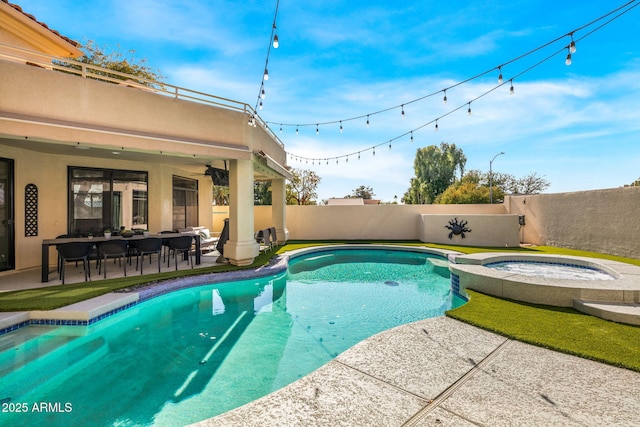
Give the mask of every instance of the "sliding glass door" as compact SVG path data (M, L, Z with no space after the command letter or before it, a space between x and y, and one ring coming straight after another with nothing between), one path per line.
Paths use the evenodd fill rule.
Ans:
M15 268L15 237L14 218L14 189L13 160L0 158L0 271L9 270Z
M198 181L193 179L183 178L184 177L173 176L173 214L172 219L173 229L176 230L187 227L198 226Z
M102 234L105 229L116 231L123 227L128 230L136 228L147 229L148 219L147 215L148 211L147 197L148 189L148 176L147 172L69 167L69 233L75 235Z

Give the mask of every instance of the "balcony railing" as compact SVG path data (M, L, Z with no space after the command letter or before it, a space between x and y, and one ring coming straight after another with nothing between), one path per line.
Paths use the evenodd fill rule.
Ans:
M116 71L80 62L72 59L56 57L18 47L0 43L0 59L5 59L14 62L19 62L86 78L132 87L165 96L213 106L244 113L249 124L254 123L262 127L280 146L285 147L277 136L251 106L245 103L201 92Z

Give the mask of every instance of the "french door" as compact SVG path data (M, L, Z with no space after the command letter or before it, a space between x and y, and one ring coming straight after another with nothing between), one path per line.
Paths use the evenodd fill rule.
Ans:
M13 160L9 159L0 158L0 271L10 270L15 268L15 246L14 195L14 169Z

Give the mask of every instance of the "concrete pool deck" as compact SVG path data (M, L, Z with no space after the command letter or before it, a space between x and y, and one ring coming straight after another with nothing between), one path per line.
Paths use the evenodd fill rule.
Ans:
M640 426L640 373L603 364L514 341L446 317L439 317L401 326L378 334L356 345L311 374L284 388L225 414L194 424L199 427L227 426L365 426L466 426L489 425Z

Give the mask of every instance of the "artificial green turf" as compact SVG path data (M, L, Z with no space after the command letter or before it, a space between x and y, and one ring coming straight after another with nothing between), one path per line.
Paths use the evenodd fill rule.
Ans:
M571 308L557 307L525 303L503 299L468 290L470 301L461 307L448 311L445 315L519 341L577 356L640 372L640 327L612 322L585 314Z

